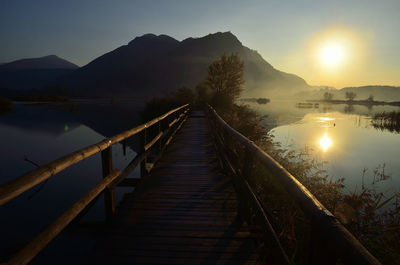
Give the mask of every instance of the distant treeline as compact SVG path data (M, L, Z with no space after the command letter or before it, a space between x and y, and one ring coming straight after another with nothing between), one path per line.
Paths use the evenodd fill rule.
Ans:
M360 105L383 105L400 106L400 101L395 101L389 102L383 101L367 100L369 99L361 100L346 100L328 99L323 99L319 100L308 100L308 102L323 102L335 104L341 104Z
M354 99L360 99L384 101L386 102L391 101L400 101L400 87L390 86L364 86L362 87L348 87L340 89L339 90L331 87L317 87L313 90L307 91L300 91L294 95L298 99L307 100L317 100L324 99L331 100Z
M271 101L269 100L271 99L265 98L243 98L241 99L240 100L240 101L247 102L256 102L260 104L265 104Z

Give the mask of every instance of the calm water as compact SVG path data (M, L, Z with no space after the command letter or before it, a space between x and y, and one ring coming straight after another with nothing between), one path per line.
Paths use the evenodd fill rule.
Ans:
M32 105L16 104L13 112L0 116L0 184L4 183L37 167L33 163L43 165L57 158L86 146L100 141L121 131L132 127L138 123L138 110L132 102L120 102L118 106L105 102L79 102L72 106L58 105L50 107L45 105ZM60 173L17 198L4 206L0 207L0 256L12 249L30 240L62 213L91 188L102 178L100 155L96 155ZM70 231L62 233L35 261L36 264L54 264L54 258L62 254L65 258L61 264L71 264L76 256L85 252L93 243L93 238L82 234L76 235ZM121 169L135 156L136 142L134 138L128 145L125 157L123 153L122 146L118 144L113 146L114 167ZM104 221L103 198L100 198L96 204L84 219L88 221ZM122 194L131 190L127 188L118 188L116 194L117 202L122 198ZM133 172L131 177L138 177L138 170Z
M377 130L370 124L371 116L375 113L383 111L400 111L399 107L383 106L376 106L369 108L362 106L356 106L352 107L345 104L327 105L320 104L319 106L311 108L296 108L296 102L288 101L273 101L265 105L251 104L254 109L261 114L269 116L265 118L265 126L271 130L270 132L278 142L288 149L292 150L311 149L314 157L319 161L326 161L327 163L324 167L328 174L336 178L345 177L346 188L350 190L359 189L364 181L365 186L372 187L388 194L400 190L400 135L386 131ZM378 183L374 183L373 172L377 167L381 173L383 165L385 174L391 175L389 179ZM367 170L363 178L363 169Z

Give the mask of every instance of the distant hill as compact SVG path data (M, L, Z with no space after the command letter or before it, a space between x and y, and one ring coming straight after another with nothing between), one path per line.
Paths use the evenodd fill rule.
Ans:
M89 97L116 96L120 95L147 98L164 95L182 86L194 87L206 77L208 66L216 59L225 54L237 53L244 61L245 69L245 96L255 95L268 97L272 92L280 92L286 94L292 91L311 89L306 82L298 76L282 72L274 68L260 56L257 52L246 47L230 32L220 33L221 32L198 38L190 38L180 41L166 35L147 34L136 38L129 43L99 57L88 64L63 77L58 81L62 86L74 89L76 95L83 95Z
M46 56L37 58L22 59L14 61L8 63L4 63L0 65L0 70L9 69L15 69L13 70L20 69L76 69L80 67L70 62L55 55Z
M351 91L357 94L356 99L366 99L371 95L373 96L375 100L390 101L400 101L400 87L393 86L389 86L369 85L371 86L350 87L346 87L339 90L339 95L343 96L344 97L346 92L350 92Z
M0 88L4 88L17 90L38 89L43 88L43 86L51 84L61 76L70 73L79 68L78 66L54 55L50 55L43 57L17 60L9 63L4 63L0 65Z

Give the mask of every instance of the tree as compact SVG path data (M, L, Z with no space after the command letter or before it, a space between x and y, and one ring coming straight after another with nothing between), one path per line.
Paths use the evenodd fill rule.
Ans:
M346 93L345 97L350 101L354 101L352 100L356 97L356 93L355 93L351 91L350 92L346 92Z
M328 101L333 99L333 94L328 92L325 92L324 95L324 100L327 100Z
M206 79L206 83L209 88L214 92L214 99L218 102L224 105L228 104L232 105L234 101L238 98L243 90L244 79L243 75L244 71L244 62L240 59L238 55L234 54L227 56L224 54L221 58L217 59L209 66L208 71L208 75Z
M253 141L260 142L267 137L267 133L262 124L263 117L261 117L247 105L239 104L238 106L235 101L240 95L243 90L244 78L244 64L237 54L233 54L227 57L225 54L216 60L209 66L206 80L198 85L196 88L200 101L205 98L204 103L208 100L222 118L231 126Z
M371 101L370 102L374 101L374 97L371 93L367 99L367 101Z

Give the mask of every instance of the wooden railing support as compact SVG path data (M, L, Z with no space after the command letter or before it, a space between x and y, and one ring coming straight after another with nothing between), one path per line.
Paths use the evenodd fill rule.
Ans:
M146 151L145 148L146 144L147 144L146 140L147 136L147 129L144 129L141 134L141 153L144 153ZM145 156L140 165L140 169L141 177L145 177L147 174L147 156Z
M56 236L67 226L73 222L78 222L86 214L102 193L104 193L106 221L111 221L115 210L115 203L114 188L118 186L134 187L139 183L140 179L125 179L141 163L141 168L142 176L146 175L154 166L155 160L151 167L146 168L146 158L151 152L157 141L163 142L161 150L157 153L159 158L181 126L186 121L190 109L189 104L185 104L145 123L136 127L113 136L98 143L83 148L29 172L11 181L0 186L0 207L16 197L67 168L93 155L101 152L102 173L103 179L92 189L65 212L52 224L48 227L32 241L28 244L5 264L10 265L22 265L26 264L31 260ZM142 133L142 149L122 172L113 169L112 145L122 142L124 156L126 153L126 138ZM159 134L147 143L146 134L146 130L157 123ZM168 126L165 131L161 131L162 127L161 122L164 120L169 122L171 116L176 117L174 126ZM177 111L181 114L176 115Z
M162 126L162 122L161 120L158 124L158 133L161 134L163 130ZM158 145L158 151L160 152L162 148L162 140L157 141L159 142Z
M115 192L114 187L107 187L104 191L104 195L105 213L106 221L109 222L112 220L113 215L115 211ZM112 148L111 146L101 152L103 178L105 178L110 175L113 170L113 161L112 152Z
M126 156L126 149L127 145L126 140L125 138L122 142L123 154L123 156Z
M162 115L154 119L129 130L122 132L107 139L76 151L42 166L23 175L0 186L0 206L5 204L16 197L28 190L48 179L67 168L95 154L96 154L112 145L120 142L128 138L141 132L146 128L148 128L157 123L172 116L173 113L178 111L181 109L186 109L185 113L189 108L189 104L185 104Z
M310 253L309 257L311 264L331 264L327 259L335 261L339 260L344 264L380 265L381 263L342 225L337 218L322 205L307 188L303 186L300 182L272 157L240 133L228 125L216 112L211 106L207 106L208 116L216 124L214 129L221 132L214 133L221 136L221 144L226 148L225 153L233 153L235 148L230 149L229 140L227 135L234 139L234 146L243 145L247 151L246 154L251 153L253 160L251 163L246 161L244 168L253 163L256 163L265 169L267 169L274 178L287 192L289 196L300 208L307 218L311 219L311 229L314 230L311 236L311 243L310 248L315 248L313 253ZM237 162L231 163L235 172L244 171ZM244 177L247 173L242 172L242 178L246 181Z
M104 178L98 183L88 192L80 199L73 204L72 206L61 215L51 224L31 241L27 244L9 260L4 264L8 265L23 265L27 264L44 248L69 224L71 223L73 219L79 215L94 199L98 197L103 190L119 176L120 172L116 171Z

